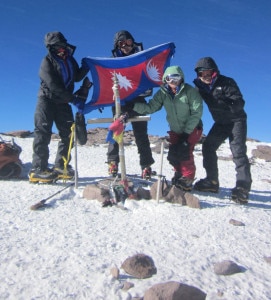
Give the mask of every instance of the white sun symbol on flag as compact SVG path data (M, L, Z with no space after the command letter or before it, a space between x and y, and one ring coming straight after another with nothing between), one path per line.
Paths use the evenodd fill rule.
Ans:
M127 91L129 88L132 89L132 85L130 80L128 80L126 76L122 76L120 73L116 73L117 78L118 80L119 86L120 88L124 88ZM114 80L114 74L112 77L112 80Z
M150 80L157 81L161 81L161 75L158 70L158 69L152 62L152 60L150 60L147 65L146 69L148 76L152 79Z

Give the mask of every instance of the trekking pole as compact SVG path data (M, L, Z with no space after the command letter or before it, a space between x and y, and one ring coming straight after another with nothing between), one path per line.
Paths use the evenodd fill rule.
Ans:
M74 185L74 182L71 183L67 185L63 188L50 196L44 199L43 199L30 207L31 210L37 210L41 208L46 206L46 201L47 201L52 198L56 195L60 193L70 187Z
M157 190L156 199L159 204L160 187L161 185L161 179L163 175L162 174L163 161L164 147L164 141L162 141L161 146L161 154L160 167L160 171L158 175L158 179Z
M74 180L76 190L78 187L78 174L77 157L77 140L76 125L77 125L75 120L74 138L74 152L75 150L74 157L75 171L75 175Z

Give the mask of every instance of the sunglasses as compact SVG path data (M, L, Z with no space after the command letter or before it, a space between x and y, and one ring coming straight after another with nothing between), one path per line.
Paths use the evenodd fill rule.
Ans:
M182 76L179 74L170 74L165 77L165 81L168 83L178 83L181 79L182 81Z
M131 39L126 39L128 40L124 40L118 41L118 42L117 44L119 48L123 48L127 46L130 47L134 46L133 45L133 40Z
M218 74L213 70L206 70L204 71L200 71L197 73L198 77L203 78L212 78L216 76Z

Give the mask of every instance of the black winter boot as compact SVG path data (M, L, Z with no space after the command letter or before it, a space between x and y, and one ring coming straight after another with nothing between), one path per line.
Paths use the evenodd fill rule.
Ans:
M190 179L186 177L182 176L183 175L179 172L175 172L175 174L173 178L172 179L172 185L173 185L180 189L184 191L191 191L193 186L193 179Z
M194 189L199 191L206 192L218 193L219 191L219 182L215 180L212 180L208 178L203 178L205 179L201 179L195 183L194 188Z
M237 203L240 204L246 204L248 203L249 191L246 189L242 187L234 187L236 188L232 189L232 200Z

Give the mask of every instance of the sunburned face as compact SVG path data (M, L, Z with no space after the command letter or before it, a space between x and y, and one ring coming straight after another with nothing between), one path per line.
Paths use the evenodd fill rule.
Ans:
M213 79L217 74L214 70L210 69L210 70L199 71L197 74L199 79L203 82L207 84L211 84Z

